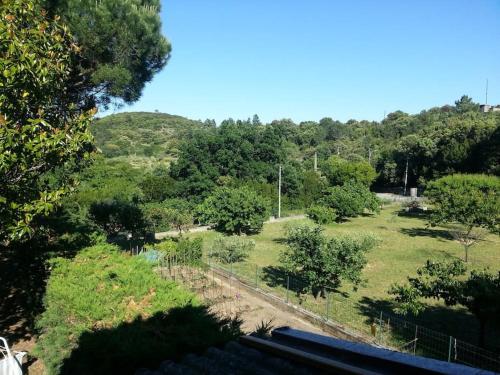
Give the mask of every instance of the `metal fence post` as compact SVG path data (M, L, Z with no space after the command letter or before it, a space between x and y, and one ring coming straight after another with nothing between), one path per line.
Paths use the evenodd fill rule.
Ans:
M255 287L258 288L258 266L256 263L255 268Z
M329 299L330 294L327 290L326 297L326 319L328 322L329 318L329 304L330 306Z
M450 335L449 342L448 358L448 362L451 362L451 355L452 347L453 337L451 336Z
M287 282L286 297L286 303L289 303L289 294L290 278L288 274L287 276Z
M414 341L415 339L414 343L415 341L414 346L414 354L413 352L414 356L416 353L416 349L418 337L417 338L418 330L418 325L416 325L415 330L415 336Z
M382 326L383 312L381 311L380 310L379 326L379 340L382 340Z

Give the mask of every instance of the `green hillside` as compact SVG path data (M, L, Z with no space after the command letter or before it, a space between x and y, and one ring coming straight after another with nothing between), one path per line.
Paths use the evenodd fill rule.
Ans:
M125 157L130 160L139 159L145 159L153 157L157 159L170 159L176 156L179 142L195 128L204 126L202 122L191 120L183 117L161 113L137 112L128 112L107 116L96 121L92 129L97 146L106 157Z

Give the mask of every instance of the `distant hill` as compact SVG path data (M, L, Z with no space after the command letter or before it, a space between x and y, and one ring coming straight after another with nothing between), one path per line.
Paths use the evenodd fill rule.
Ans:
M183 117L161 113L137 112L126 112L108 116L98 119L92 127L92 132L95 138L97 146L106 157L115 157L144 158L170 159L175 158L180 141L194 129L204 126L202 122L188 119Z

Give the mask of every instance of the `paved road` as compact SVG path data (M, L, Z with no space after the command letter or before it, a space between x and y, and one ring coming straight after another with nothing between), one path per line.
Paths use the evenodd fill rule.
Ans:
M306 214L301 214L299 215L294 215L286 217L278 218L272 217L268 220L263 223L265 224L281 222L284 222L306 218ZM176 230L171 231L155 233L155 239L163 239L169 237L175 237L179 235L179 232ZM209 226L197 226L189 229L189 233L204 232L209 230L212 228Z

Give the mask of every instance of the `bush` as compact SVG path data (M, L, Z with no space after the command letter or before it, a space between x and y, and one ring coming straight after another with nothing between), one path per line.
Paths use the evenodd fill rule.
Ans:
M196 263L200 261L202 257L202 238L189 239L187 238L180 238L177 244L177 253L181 258L186 260L186 263Z
M199 214L199 218L202 222L213 225L216 230L230 234L248 234L257 232L261 230L264 222L268 217L270 209L269 201L248 187L232 188L223 187L215 190L213 194L206 199L198 208Z
M327 189L322 201L325 205L335 210L339 219L342 219L350 217L355 217L361 214L366 210L378 213L380 210L380 202L374 193L370 192L368 188L362 184L358 183L348 183L341 186L337 186Z
M171 228L170 217L166 209L161 204L155 203L148 203L143 206L144 214L147 224L148 229L154 233L167 231Z
M332 156L324 163L322 167L327 178L332 186L345 184L350 182L359 183L367 187L369 187L377 176L375 169L366 161L349 161L336 156Z
M215 239L211 252L210 256L217 259L221 262L226 264L238 262L243 260L248 257L249 253L255 248L255 241L238 236L234 236L226 237L220 236Z
M307 211L307 216L317 224L327 224L332 223L336 220L337 216L335 209L325 206L316 205L310 207Z
M220 322L208 314L191 293L180 288L173 282L162 279L152 271L152 265L140 257L132 257L119 252L113 245L101 245L85 249L78 254L74 260L58 258L52 261L53 270L48 283L44 304L46 309L37 323L40 334L35 354L43 360L48 374L70 373L75 374L88 374L131 373L140 366L153 367L166 358L177 358L187 352L201 350L209 346L220 344L233 337L237 330L226 321Z

